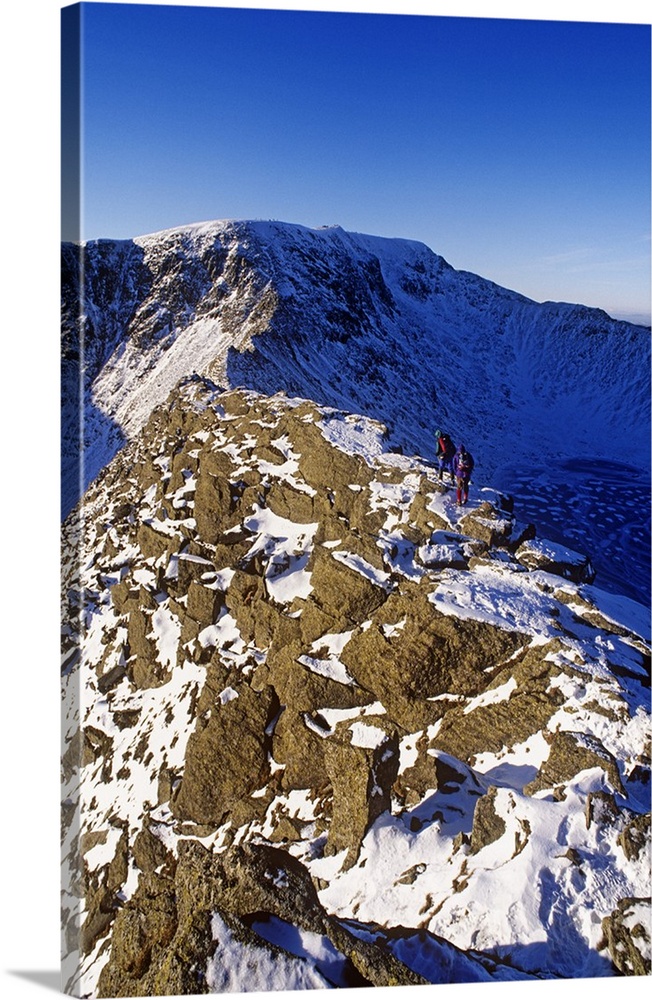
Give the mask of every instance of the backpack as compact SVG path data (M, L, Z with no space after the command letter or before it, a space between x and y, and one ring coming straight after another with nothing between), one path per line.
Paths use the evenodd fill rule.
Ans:
M442 457L447 458L454 454L455 449L450 436L446 433L440 436L438 443L441 449Z

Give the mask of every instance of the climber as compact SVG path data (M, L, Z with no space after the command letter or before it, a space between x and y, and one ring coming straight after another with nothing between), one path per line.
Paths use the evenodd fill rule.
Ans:
M443 475L444 471L448 471L452 483L454 479L453 464L453 458L455 454L455 448L449 434L436 429L436 455L439 467L439 480L443 482Z
M453 459L453 467L456 480L457 490L457 504L466 504L468 500L468 496L470 477L474 467L474 460L471 454L470 454L462 443L458 448Z

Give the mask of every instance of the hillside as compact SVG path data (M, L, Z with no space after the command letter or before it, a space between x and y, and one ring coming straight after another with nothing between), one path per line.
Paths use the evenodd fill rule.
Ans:
M422 243L345 232L339 227L315 229L275 222L213 222L118 242L106 240L62 247L64 515L78 499L80 404L84 402L84 488L125 442L136 436L154 407L165 400L180 377L203 372L225 388L241 387L268 394L283 392L384 422L394 446L432 460L434 429L441 424L473 450L485 481L501 482L515 471L559 466L570 459L619 460L649 474L649 330L613 320L599 310L562 303L536 303L473 274L457 271ZM83 401L80 397L79 363L83 368Z
M269 317L260 312L262 262L248 258L229 306L229 279L211 320L196 301L183 334L159 302L159 338L133 345L116 320L113 339L96 339L96 400L132 438L102 469L64 523L63 620L64 911L67 989L79 996L143 996L251 990L613 976L650 973L650 634L647 608L595 587L587 555L544 538L520 519L517 500L490 488L479 474L462 509L426 458L409 454L397 399L378 394L399 422L390 431L376 419L320 404L316 375L339 356L339 345L306 321L293 340L271 322L292 288L273 291ZM376 343L385 299L387 339L424 306L414 289L390 292L370 263L378 286L363 306L342 355L342 393L353 392L357 335ZM203 326L221 329L231 349L202 366L268 386L233 390L198 375L183 378L154 406L158 394ZM297 383L311 375L310 398L275 391L273 342L295 351ZM511 388L515 414L535 363L537 335L521 333L521 376ZM605 331L559 331L558 338L624 339L623 365L638 334L604 319ZM121 301L132 303L131 334L148 303L135 301L130 245L122 247ZM509 293L495 292L511 311L502 340L516 342L514 313L536 309ZM242 307L248 315L235 348L224 318ZM118 371L132 372L133 403L118 392ZM354 238L330 231L302 238L346 243ZM409 385L419 366L388 365ZM193 257L202 236L214 248L215 232L202 229L192 235ZM409 244L415 275L425 250ZM311 364L301 362L304 336L311 341ZM241 297L249 280L258 313ZM235 259L226 254L220 274L229 276ZM454 277L432 257L442 283ZM478 279L460 277L470 297ZM266 257L269 290L277 266ZM433 271L424 298L434 304ZM459 351L457 373L472 360ZM403 427L406 454L395 449Z

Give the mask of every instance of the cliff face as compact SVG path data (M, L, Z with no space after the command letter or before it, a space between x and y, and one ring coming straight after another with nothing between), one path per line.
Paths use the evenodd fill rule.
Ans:
M428 462L389 450L388 429L376 421L287 396L218 388L209 378L186 377L99 475L64 525L64 916L68 930L67 987L80 995L125 996L594 975L649 968L649 940L627 913L649 914L649 633L645 608L594 589L590 559L563 546L548 543L518 519L518 502L474 482L465 508Z
M393 444L432 459L434 428L443 423L458 441L473 444L488 480L503 467L553 464L582 455L605 459L620 458L649 472L649 331L611 319L601 311L562 303L538 304L475 275L457 271L422 243L347 233L338 227L314 230L290 224L263 222L215 222L120 242L102 241L63 248L64 512L78 499L76 474L80 442L79 403L85 406L82 479L84 488L126 441L135 437L155 406L164 401L179 379L194 372L206 374L225 387L243 387L267 394L282 391L380 420L388 426Z

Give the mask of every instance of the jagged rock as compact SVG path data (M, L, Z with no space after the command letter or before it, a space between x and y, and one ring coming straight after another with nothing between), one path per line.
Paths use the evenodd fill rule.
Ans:
M442 695L474 695L488 686L487 666L501 662L519 647L521 640L517 633L501 630L482 622L457 620L437 612L427 598L427 591L403 586L402 593L390 595L370 627L355 633L339 657L359 685L369 690L381 690L383 703L390 717L408 732L415 732L442 717L450 706L441 701L430 700ZM405 622L393 635L385 635L384 624Z
M110 863L104 866L99 877L88 879L86 889L87 912L80 933L80 945L83 955L92 952L98 940L105 935L113 923L119 908L118 894L128 877L128 839L124 830L117 843L113 858Z
M480 794L480 787L473 771L461 762L440 753L429 752L430 741L424 732L418 739L415 744L418 755L414 764L404 769L396 779L393 790L395 795L408 807L418 804L427 794L437 791L444 794L455 792L466 782Z
M128 579L124 579L111 587L110 592L112 603L116 610L120 614L126 613L140 608L140 599L141 595L140 588L133 585L133 582Z
M651 913L652 899L648 898L626 898L621 900L615 910L601 922L608 949L614 965L620 974L634 976L650 975L652 971L651 958Z
M151 558L156 560L166 553L174 549L173 539L169 535L157 532L149 523L145 522L139 526L137 534L137 542L145 559Z
M244 641L248 643L254 640L256 629L256 621L259 608L267 598L267 593L263 577L252 564L245 570L240 569L236 570L224 599L227 608L237 623L238 629Z
M86 726L82 732L82 753L81 762L83 767L101 758L109 759L113 746L113 741L112 737L100 730L92 726Z
M256 816L261 809L260 800L251 798L251 793L264 786L269 775L269 765L265 732L274 702L271 688L255 693L246 682L239 687L236 698L214 706L207 721L199 720L196 730L189 738L183 777L171 804L175 815L182 820L190 820L196 823L217 826L231 813L238 809L242 823L244 815Z
M319 519L319 511L315 511L315 506L313 498L310 494L297 490L286 484L273 484L266 495L266 506L279 516L297 523L312 523Z
M206 543L215 544L223 533L238 524L240 519L235 510L231 485L223 475L212 475L200 467L195 494L195 520L199 537Z
M134 860L140 870L146 873L152 873L165 865L173 871L176 863L170 853L160 839L153 834L148 828L144 827L134 840L132 851Z
M323 610L334 618L345 618L356 623L361 623L370 617L373 613L387 598L387 592L366 576L337 559L327 550L316 545L307 569L311 572L312 600Z
M301 641L309 648L314 641L325 634L343 632L351 627L351 623L343 616L336 613L335 609L331 608L328 611L317 603L316 596L313 589L313 594L308 597L302 605L300 618L298 618Z
M299 469L309 486L321 493L332 495L335 510L351 519L355 506L362 507L362 503L357 493L353 493L349 487L354 484L364 487L368 485L372 478L371 470L365 461L359 456L349 454L335 447L326 440L316 424L299 420L293 422L288 431L293 446L299 455Z
M484 501L474 510L467 513L460 519L459 524L461 531L467 536L480 540L490 547L507 545L511 537L513 526L513 518L500 513L490 502Z
M156 654L156 650L154 645L149 638L150 628L151 623L149 615L139 608L130 612L128 624L128 641L131 654L150 660L155 659Z
M286 645L277 647L269 654L267 663L268 669L267 682L273 686L282 704L290 707L299 712L314 713L325 707L347 709L367 704L369 700L368 692L356 685L335 679L335 677L316 672L316 664L319 660L319 647L310 654L304 652L305 646L296 639Z
M280 716L274 729L272 754L275 761L284 767L280 780L282 788L286 791L296 789L309 788L318 793L322 791L328 779L324 766L324 739L306 724L306 713L299 711L288 705Z
M398 771L398 743L395 731L385 732L386 721L382 718L368 717L359 724L360 730L352 737L349 724L341 724L335 735L326 741L325 767L333 788L333 813L329 828L326 853L332 854L347 850L343 865L344 869L351 867L357 859L364 836L372 824L391 804L391 788Z
M634 816L630 822L625 826L618 837L618 841L622 848L628 861L638 858L643 850L649 850L650 838L650 813Z
M116 892L122 888L128 877L129 871L129 840L127 832L123 829L117 844L113 858L109 864L107 870L106 885L111 891Z
M342 956L344 979L352 985L414 985L427 983L388 952L367 941L360 940L325 913L306 869L289 854L271 846L253 844L232 848L222 855L214 855L194 841L180 845L179 862L173 879L152 875L142 876L136 893L117 916L109 960L100 977L99 995L117 997L208 993L205 974L221 934L228 930L235 940L278 959L289 953L265 940L255 931L270 917L329 939Z
M181 993L192 992L197 980L189 982L188 968L183 984L178 976L171 976L169 970L177 965L175 951L169 948L175 936L179 937L179 916L174 882L168 878L149 873L141 876L136 893L117 914L112 936L110 957L99 978L98 995L104 997L146 996L172 992L173 985L176 991L181 986ZM194 952L201 955L201 945L207 950L211 939L208 922L204 921L203 936L194 935ZM187 950L187 966L193 969L192 951ZM185 935L187 941L192 936L186 926Z
M437 487L431 484L423 477L421 481L420 488L411 504L408 515L409 522L417 528L423 536L427 536L434 530L446 530L448 526L447 522L435 512L429 509L429 503L432 497L432 493L437 491ZM430 493L423 492L429 485Z
M342 536L341 545L331 551L335 552L342 551L361 557L369 566L382 572L387 570L382 550L378 543L377 538L373 533L356 531L345 531Z
M578 881L594 869L589 845L598 840L622 846L623 878L634 880L645 861L650 821L621 806L620 765L632 803L638 803L645 776L639 735L604 743L618 753L618 763L590 733L624 728L632 712L632 694L613 674L644 680L636 665L647 653L646 639L598 612L577 586L530 574L517 536L508 504L491 493L454 528L454 500L433 481L424 460L384 462L346 454L321 433L335 417L317 407L242 391L222 397L202 378L183 387L91 490L89 508L103 515L89 526L90 550L67 584L72 624L65 640L64 678L78 669L74 637L83 615L93 628L91 676L95 702L82 740L67 731L64 772L72 783L83 749L83 762L104 787L82 817L74 801L64 802L64 831L81 822L86 869L70 860L71 882L84 897L83 947L110 957L100 980L100 994L114 996L204 993L220 981L220 937L269 961L286 961L289 955L260 935L273 918L325 937L346 956L347 985L385 985L422 981L398 962L397 940L363 917L360 939L321 908L306 868L262 840L286 844L313 868L321 892L338 894L338 875L358 864L382 879L382 866L360 849L383 813L401 848L416 852L392 874L389 891L423 893L401 948L423 947L429 922L441 927L444 894L472 912L475 857L506 833L503 791L485 791L472 769L480 755L496 754L509 784L509 748L538 751L539 735L566 717L587 732L552 734L549 757L525 792L543 792L536 813L560 809L567 783L586 767L602 769L612 788L568 795L576 835L586 817L588 842L565 852ZM416 849L432 823L440 825L452 872L440 865L441 889L434 890L432 865ZM520 784L509 812L513 856L546 830L523 816ZM309 538L308 545L282 602L273 599L273 569L292 566L292 546ZM112 820L125 827L107 864L106 794L116 780ZM510 590L535 610L510 615ZM140 795L143 820L117 800ZM525 621L524 631L498 626L498 621ZM157 739L161 728L170 725L168 745ZM435 558L435 547L447 543L445 558ZM72 916L67 933L73 945L76 933ZM624 761L624 744L637 749ZM477 967L490 970L486 953ZM220 846L205 850L199 838Z
M536 538L537 532L536 526L532 523L525 523L515 520L513 522L511 535L508 544L509 551L516 552L520 546L529 541Z
M162 686L169 678L169 673L159 660L157 647L150 637L151 633L151 614L145 612L140 609L136 609L129 612L127 640L130 656L127 666L127 672L134 686L139 689L144 689Z
M181 597L187 594L192 583L200 580L207 574L213 574L216 568L213 562L204 556L191 551L187 549L174 557L174 575L169 580L168 584L170 591Z
M470 849L472 854L476 854L484 848L502 837L506 830L505 820L496 812L495 803L497 788L491 786L485 795L478 799L474 813Z
M556 648L554 642L545 646L532 649L519 658L510 661L507 667L499 664L491 676L486 678L488 690L501 688L505 684L516 685L507 698L487 704L481 704L469 711L467 707L452 706L447 710L432 745L460 760L472 763L475 755L484 752L498 753L505 747L510 747L526 741L529 737L543 729L563 702L563 696L550 682L558 673L558 668L545 657Z
M578 583L592 583L595 577L595 571L591 563L590 557L559 544L543 539L534 538L526 541L516 549L515 555L518 560L530 570L539 570L561 576Z
M115 919L118 907L116 893L103 886L94 892L88 889L85 894L86 904L86 916L83 924L79 932L79 945L82 955L88 955L93 951L99 939L107 934Z
M187 596L187 612L201 627L214 623L218 611L224 599L221 593L196 581L191 581Z
M563 800L566 794L566 785L584 769L599 767L603 771L612 785L620 794L624 794L617 763L613 757L596 738L584 733L568 731L560 731L551 734L543 733L550 744L550 754L541 767L536 779L525 786L523 790L526 794L533 795L542 789L551 789L554 799Z
M594 823L605 825L613 824L620 814L620 810L612 793L600 790L596 791L591 791L587 794L585 810L585 819L587 830Z

